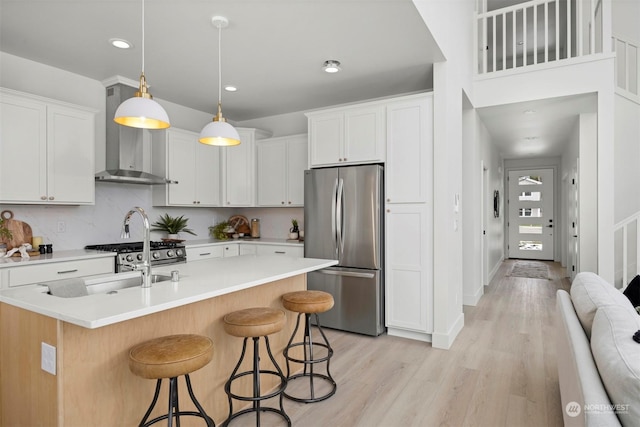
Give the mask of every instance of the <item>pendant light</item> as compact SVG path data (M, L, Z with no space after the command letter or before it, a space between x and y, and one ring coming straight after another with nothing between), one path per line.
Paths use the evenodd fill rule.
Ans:
M218 28L218 93L219 95L218 100L217 113L212 122L206 125L200 133L199 142L207 145L224 146L233 146L241 143L239 135L235 128L222 117L221 106L221 35L222 29L228 25L228 19L221 16L214 16L211 23Z
M118 124L135 128L154 129L164 129L170 127L168 115L161 105L154 101L152 96L148 91L146 80L144 73L145 43L145 27L144 29L145 15L144 0L142 0L142 71L140 76L139 89L132 98L125 100L117 109L115 113L114 120Z

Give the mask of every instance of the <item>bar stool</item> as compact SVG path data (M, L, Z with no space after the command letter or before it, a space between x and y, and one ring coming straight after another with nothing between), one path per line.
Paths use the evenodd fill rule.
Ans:
M285 323L285 314L283 310L266 307L259 307L236 311L225 315L223 319L225 331L230 335L244 338L241 356L229 379L225 384L225 391L228 396L229 406L229 415L222 426L227 426L232 420L244 414L252 412L256 412L256 425L260 426L260 412L273 412L279 414L291 427L291 420L284 410L282 393L286 387L287 380L271 352L268 335L281 331ZM252 395L248 397L231 392L232 383L242 377L251 375L253 380ZM266 350L275 370L260 369L259 343L260 337L264 337ZM244 359L247 346L247 342L250 337L253 341L253 353L252 370L237 373ZM275 376L279 381L279 385L271 392L263 395L260 388L261 377ZM251 407L237 412L233 414L233 399L252 403ZM279 401L280 409L261 406L261 402L279 395Z
M286 293L282 297L283 306L287 309L298 313L295 329L287 345L283 351L287 366L287 379L290 385L295 380L301 378L309 378L309 397L298 397L284 392L285 397L298 402L310 403L324 400L336 393L337 385L330 373L329 366L333 351L321 327L318 314L330 310L334 304L333 296L328 292L309 290ZM316 397L314 379L320 379L329 385L329 391L322 395ZM312 338L311 319L312 313L315 317L315 322L324 342L314 343ZM303 313L305 317L305 328L303 341L293 343ZM290 354L291 350L301 345L304 349L304 359L299 359L294 357ZM303 364L303 372L291 376L290 362ZM314 346L326 348L326 356L314 357ZM326 375L314 371L315 365L326 362Z
M156 338L139 344L129 350L129 368L135 375L149 379L157 379L155 393L151 404L139 425L141 427L149 426L164 419L168 419L168 426L171 427L174 416L178 427L180 424L180 416L196 416L204 419L208 427L215 427L215 423L206 413L194 395L191 384L189 374L205 366L211 361L213 354L213 342L208 337L190 334L181 334ZM169 413L159 416L148 422L146 422L157 402L162 381L164 378L169 379ZM177 378L184 375L191 400L199 411L179 411Z

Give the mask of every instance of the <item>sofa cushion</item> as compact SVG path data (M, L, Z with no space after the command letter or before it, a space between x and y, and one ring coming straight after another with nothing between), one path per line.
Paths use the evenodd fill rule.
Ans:
M622 310L615 306L603 306L596 311L592 327L591 349L597 367L612 404L615 412L623 425L636 425L640 419L640 344L635 342L632 337L635 332L640 329L640 318L637 314Z
M629 300L639 314L640 314L640 275L636 275L632 281L628 285L624 290L623 293Z
M595 273L589 272L582 272L577 274L571 286L570 292L573 305L584 330L590 340L593 320L597 309L602 306L611 305L619 306L621 310L636 314L635 310L626 296Z

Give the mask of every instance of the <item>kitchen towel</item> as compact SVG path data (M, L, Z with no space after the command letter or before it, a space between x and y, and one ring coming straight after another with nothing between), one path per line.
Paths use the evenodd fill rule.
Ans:
M55 296L65 298L72 298L77 297L84 296L88 295L87 288L83 279L79 278L73 279L65 279L48 282L47 285L49 288L49 293Z

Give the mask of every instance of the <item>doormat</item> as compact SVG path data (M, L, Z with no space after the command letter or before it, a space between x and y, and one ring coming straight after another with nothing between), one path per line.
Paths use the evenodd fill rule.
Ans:
M511 270L507 276L514 277L519 277L540 279L549 280L549 270L547 264L541 262L531 261L516 261L513 266Z

